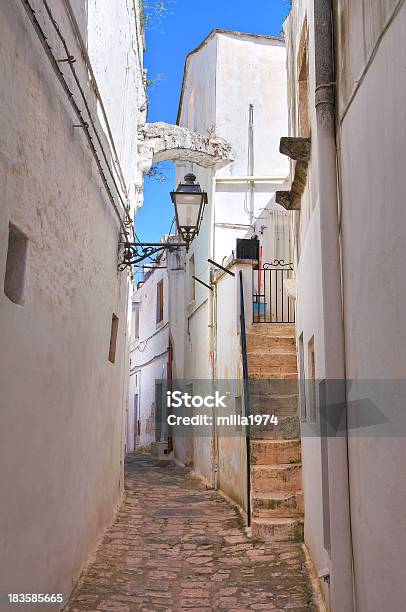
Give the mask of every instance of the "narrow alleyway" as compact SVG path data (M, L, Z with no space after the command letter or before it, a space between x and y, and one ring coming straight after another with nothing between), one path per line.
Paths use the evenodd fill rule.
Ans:
M251 540L245 535L241 518L234 508L215 492L207 491L199 481L191 477L188 471L171 464L163 465L146 455L129 455L126 465L126 499L113 525L106 534L93 563L66 608L67 612L92 611L131 612L137 610L152 612L160 611L263 610L302 612L314 609L300 545L294 544L265 544Z

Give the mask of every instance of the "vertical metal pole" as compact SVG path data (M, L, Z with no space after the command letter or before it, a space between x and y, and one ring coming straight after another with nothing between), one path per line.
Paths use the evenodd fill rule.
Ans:
M249 128L248 151L248 168L250 176L254 176L254 108L251 103L249 106ZM250 180L250 198L249 205L250 225L253 226L255 214L254 209L254 182Z
M248 424L245 428L246 436L246 462L247 470L246 474L247 480L247 523L249 528L251 525L251 474L250 431L249 418L250 414L249 391L249 384L246 341L245 316L243 279L242 270L239 271L240 293L240 310L241 342L242 355L243 377L244 406Z

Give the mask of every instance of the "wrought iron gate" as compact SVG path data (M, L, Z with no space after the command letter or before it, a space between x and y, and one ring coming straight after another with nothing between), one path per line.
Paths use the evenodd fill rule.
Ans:
M263 266L253 270L253 277L252 281L253 293L253 323L293 323L295 320L295 315L294 300L288 295L283 281L293 277L293 263L286 263L282 260L275 259L273 263L265 263Z

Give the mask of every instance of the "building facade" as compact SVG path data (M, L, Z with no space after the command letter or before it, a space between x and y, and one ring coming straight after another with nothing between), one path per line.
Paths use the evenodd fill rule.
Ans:
M263 263L271 263L276 259L291 263L290 214L275 202L275 191L289 186L289 161L279 151L279 140L287 126L286 50L283 39L215 29L186 59L178 116L178 125L223 139L232 146L233 160L219 163L209 169L190 163L177 163L177 182L181 182L186 173L192 171L208 195L208 203L204 211L200 231L186 256L186 293L184 371L182 376L185 385L195 393L199 393L199 385L207 389L207 381L229 388L237 412L241 409L242 373L240 325L240 298L238 281L240 269L244 277L247 325L252 323L254 314L253 301L254 285L252 260L239 261L236 248L237 239L258 239ZM193 463L195 471L213 488L219 488L246 511L247 507L246 456L246 439L239 429L227 437L214 428L203 436L196 430L193 437ZM222 273L209 259L230 268L235 277ZM212 287L211 291L193 277ZM177 454L177 444L175 439L175 458Z
M119 243L132 232L129 218L137 204L137 128L145 100L142 63L143 43L137 3L92 0L41 2L34 0L27 2L2 2L0 9L1 58L0 117L0 182L2 191L0 225L0 272L2 283L0 298L1 347L0 478L3 493L0 513L1 543L0 550L1 592L69 594L121 500L123 491L123 457L128 370L127 329L128 273L118 271Z
M320 576L325 598L332 611L402 610L406 595L402 569L406 529L404 513L406 490L401 471L405 461L404 424L397 406L403 405L406 359L401 304L406 297L400 267L405 255L403 236L406 220L401 200L404 189L404 163L405 109L399 102L405 90L406 80L400 44L406 33L406 8L404 2L365 3L311 1L294 1L285 26L288 57L289 123L293 181L291 190L276 197L295 210L295 265L297 276L297 338L302 394L302 451L305 518L305 539ZM333 405L345 407L338 415L343 425L339 434L323 429L322 408L327 405L327 429ZM362 419L357 407L368 398L370 410Z
M183 369L184 319L185 297L185 253L183 248L175 251L165 251L155 263L146 264L143 268L142 278L134 289L132 300L132 330L130 350L130 376L127 439L127 451L149 450L164 458L173 457L172 433L167 421L167 391L172 390L172 380L176 380ZM168 242L176 239L167 235L163 240ZM183 453L182 460L188 463Z

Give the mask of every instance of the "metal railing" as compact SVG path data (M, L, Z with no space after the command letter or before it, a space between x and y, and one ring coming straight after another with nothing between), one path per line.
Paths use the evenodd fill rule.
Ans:
M249 386L248 364L247 355L246 330L244 298L244 291L242 271L240 269L239 274L240 296L240 326L241 344L242 358L243 380L243 392L245 416L247 417L247 422L249 423L250 409ZM250 426L249 424L245 427L246 441L246 455L247 477L247 522L249 528L251 525L251 463L250 440Z
M295 311L293 299L288 294L285 286L284 281L293 278L293 263L286 263L281 259L276 259L271 263L265 263L263 266L253 270L252 274L253 300L253 323L295 323Z

